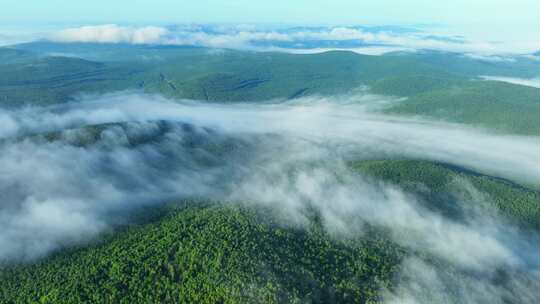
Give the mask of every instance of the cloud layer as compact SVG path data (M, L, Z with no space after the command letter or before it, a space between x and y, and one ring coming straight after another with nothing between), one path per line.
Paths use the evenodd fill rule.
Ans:
M283 104L203 104L191 101L173 102L161 97L123 93L90 98L62 106L5 111L0 116L0 123L11 126L0 135L0 192L2 197L0 209L0 261L34 260L64 246L83 243L109 229L142 204L157 204L184 197L200 197L230 201L239 201L276 208L286 220L301 224L307 222L306 209L314 207L320 211L325 228L337 235L361 234L365 223L388 230L396 243L412 250L424 252L454 269L451 276L430 262L413 256L405 261L399 289L384 296L390 302L421 302L427 298L439 302L455 297L446 290L457 290L462 303L503 303L509 299L513 302L534 303L530 299L538 298L538 262L536 254L523 256L522 252L538 252L531 237L506 224L493 213L469 208L467 219L456 221L422 207L412 195L395 186L373 181L349 171L346 164L350 160L396 157L428 159L453 164L537 186L540 179L540 143L539 139L494 135L456 125L379 115L371 112L371 106L394 101L381 96L357 95L326 98L306 98ZM470 185L463 185L465 193L460 209L488 200ZM511 273L507 283L496 285L490 280L499 270ZM97 127L83 128L94 124L107 124ZM513 288L521 292L514 295Z
M540 49L540 45L532 43L522 44L510 44L468 40L462 37L440 32L409 28L389 27L373 27L351 26L283 28L266 28L254 26L239 25L233 26L210 26L184 25L164 27L133 27L113 25L100 25L66 29L51 35L49 39L62 42L82 42L190 45L220 48L246 49L260 51L276 51L312 53L330 50L347 50L367 54L383 54L388 52L397 51L436 50L464 53L474 59L485 60L511 60L510 55L532 53Z

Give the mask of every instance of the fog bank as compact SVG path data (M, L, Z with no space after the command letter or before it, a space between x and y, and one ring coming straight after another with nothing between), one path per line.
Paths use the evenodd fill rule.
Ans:
M422 207L414 196L393 185L384 184L351 172L347 165L348 160L396 158L426 159L455 165L529 185L540 186L540 139L497 135L459 125L382 115L372 110L395 100L380 96L366 95L303 98L292 102L252 104L212 104L189 101L171 101L159 96L120 93L110 95L83 98L77 102L60 106L0 112L1 131L0 156L0 259L5 262L36 260L63 246L83 243L122 222L123 216L142 204L149 205L190 197L237 201L278 208L285 219L301 225L307 221L306 208L315 207L320 211L325 228L337 235L362 234L365 223L389 230L395 242L414 251L422 251L456 268L455 276L446 276L433 266L415 258L408 259L403 266L403 281L396 292L388 292L386 299L390 302L423 302L428 292L432 300L442 301L455 296L445 293L449 286L459 291L464 303L502 303L509 299L516 302L531 303L538 297L539 261L534 254L524 255L521 251L538 252L529 235L525 235L492 213L470 209L467 219L458 222ZM505 284L499 286L488 280L501 268L514 274ZM464 188L474 200L460 202L465 206L486 199L470 185ZM511 291L519 288L522 292L515 294Z

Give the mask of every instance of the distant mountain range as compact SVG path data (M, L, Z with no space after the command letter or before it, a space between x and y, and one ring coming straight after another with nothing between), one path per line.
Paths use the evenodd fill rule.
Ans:
M0 49L0 71L4 77L0 81L0 103L11 108L23 105L60 103L72 100L80 93L103 93L121 90L139 90L151 93L159 93L169 97L222 102L245 101L261 101L273 99L288 99L317 94L343 94L365 86L376 94L408 97L405 101L387 110L395 113L422 115L493 128L523 134L540 134L540 127L536 122L540 109L540 89L496 81L483 81L478 77L488 75L521 78L534 78L540 76L540 62L523 57L510 61L493 62L474 59L461 54L433 51L392 53L382 56L370 56L344 52L330 52L310 55L264 52L252 52L179 46L111 44L34 42Z

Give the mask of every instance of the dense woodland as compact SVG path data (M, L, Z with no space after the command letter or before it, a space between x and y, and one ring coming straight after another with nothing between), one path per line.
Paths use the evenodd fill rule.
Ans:
M30 266L11 267L2 271L0 295L7 303L26 303L30 302L49 303L154 303L158 302L179 303L243 303L247 301L268 303L287 302L341 302L372 303L380 299L379 290L389 288L404 251L384 237L380 232L361 239L338 240L329 236L315 223L308 230L298 227L283 227L272 221L272 217L245 207L202 204L198 202L185 202L165 208L158 213L153 211L152 219L145 218L143 223L124 228L122 232L110 236L87 248L71 249Z
M0 275L0 296L7 303L81 303L130 303L149 302L188 303L299 302L330 303L334 302L367 303L379 302L383 293L395 287L402 260L413 253L391 241L384 231L372 227L363 237L347 237L331 235L323 229L316 213L310 215L311 223L308 227L284 222L270 209L248 207L250 204L207 203L196 201L186 201L159 207L142 208L130 216L132 224L93 243L73 249L67 249L34 264L5 267ZM445 165L419 161L389 160L355 162L350 164L357 172L393 183L417 194L427 206L457 220L461 215L458 200L468 194L460 193L456 183L465 180L496 199L486 201L486 210L495 208L505 217L525 229L539 229L540 193L506 181ZM447 265L437 263L442 267L452 275Z

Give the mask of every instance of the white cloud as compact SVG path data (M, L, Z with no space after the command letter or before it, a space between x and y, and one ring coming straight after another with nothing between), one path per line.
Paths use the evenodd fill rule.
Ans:
M168 34L168 30L164 28L151 26L134 28L136 27L128 27L109 24L110 25L87 26L76 28L71 28L63 30L51 35L50 39L54 41L63 42L74 42L97 43L122 43L145 44L163 43L162 39Z
M323 30L315 31L306 30L298 32L292 33L291 36L297 39L302 40L334 40L338 41L343 40L360 40L368 42L375 42L383 40L389 35L385 33L367 33L361 30L352 28L342 27L332 28Z
M470 57L476 59L494 61L511 61L511 58L500 56L531 52L540 48L540 44L517 45L513 44L494 43L482 41L477 41L446 39L453 36L446 36L442 34L425 32L413 32L399 33L386 31L372 32L357 28L347 27L330 27L323 29L304 29L296 31L263 31L256 29L248 31L237 31L233 28L223 28L219 31L208 33L196 28L180 33L185 38L170 41L171 43L192 44L214 47L242 48L259 49L253 43L263 41L296 42L295 48L282 48L278 50L293 52L300 50L322 51L343 49L352 50L361 50L371 47L391 47L406 50L434 50L465 53ZM338 42L349 41L366 44L366 47L332 47L308 48L302 47L302 43L309 41L334 41Z
M487 55L471 53L467 53L463 55L468 58L482 61L493 62L515 62L516 60L515 58L511 57L507 57L492 55Z
M513 60L507 56L528 53L540 49L540 43L517 44L515 43L494 43L485 41L469 40L458 41L445 38L452 37L444 34L425 32L413 32L399 33L386 31L376 32L369 32L361 29L348 27L331 27L321 30L313 30L307 29L299 31L285 32L281 34L279 41L290 41L299 43L316 40L329 41L353 41L379 47L390 47L399 48L407 50L433 50L466 53L472 58L484 60L496 61L508 61ZM245 38L244 43L251 41L259 41L258 36L264 36L259 32L247 32L239 36L251 36L250 40ZM236 34L226 34L229 40L234 38ZM349 50L362 49L366 47L348 47Z
M343 48L296 48L292 49L273 47L259 48L256 50L263 52L281 52L295 54L314 54L323 53L331 51L346 51L355 53L363 55L371 55L376 56L394 52L407 52L411 53L416 51L415 49L399 47L371 46L365 46L367 47Z
M11 136L17 132L18 126L17 122L6 112L5 114L1 109L0 111L0 121L2 124L2 128L0 131L0 138L3 138Z
M378 31L372 31L356 27L336 27L289 29L285 28L275 29L265 29L253 25L221 26L211 26L185 25L167 28L150 26L146 27L131 27L112 25L85 26L76 28L65 29L48 36L52 40L62 42L82 42L151 44L191 45L218 48L244 49L258 51L308 52L312 53L333 50L348 50L365 54L385 54L384 48L390 48L402 50L434 50L464 53L471 58L487 61L510 61L512 55L532 53L540 48L540 43L495 43L483 41L460 39L454 39L455 35L448 33L429 32L429 30L406 32ZM346 46L318 45L322 41L340 43ZM280 43L289 43L289 46L280 45ZM347 47L347 43L358 44Z
M242 31L234 33L207 33L203 31L181 31L179 32L175 32L167 42L167 44L190 45L194 45L211 47L224 48L255 49L255 47L251 45L252 42L261 41L294 41L288 35L276 32L256 32Z
M504 77L496 76L481 76L482 79L490 81L495 81L504 82L508 83L537 88L540 88L540 78L532 78L528 79L522 78Z

